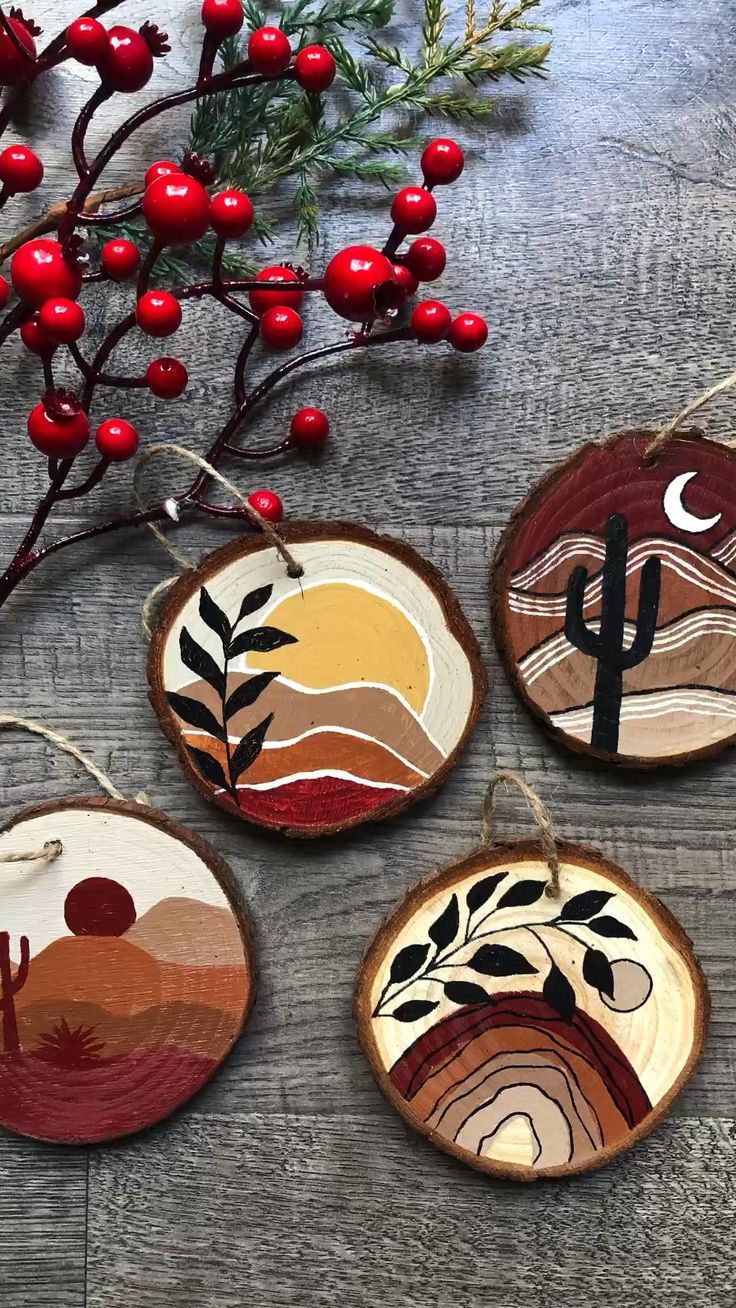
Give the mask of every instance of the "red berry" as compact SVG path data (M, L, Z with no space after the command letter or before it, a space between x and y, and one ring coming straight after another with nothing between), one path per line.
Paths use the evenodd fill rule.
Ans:
M249 293L249 299L251 307L256 314L261 315L270 308L280 306L286 306L296 309L300 306L303 298L303 292L297 289L280 292L271 292L254 290ZM299 283L299 278L292 269L279 265L263 268L256 276L255 280L259 282L274 283Z
M145 174L144 179L144 185L146 189L155 181L161 177L181 173L182 169L180 165L172 161L166 160L159 160L150 165Z
M330 262L324 276L324 292L327 302L334 311L349 320L361 322L371 320L380 315L381 308L376 302L376 293L379 288L387 284L395 290L393 266L390 260L378 250L365 245L349 246L336 254Z
M85 65L94 66L106 55L109 40L108 33L102 24L94 18L87 16L82 16L70 24L66 32L66 43L73 57L79 62Z
M422 237L411 243L404 257L406 265L421 282L430 282L438 279L444 271L446 264L446 254L444 246L436 239L429 237Z
M0 310L5 309L10 297L10 288L5 278L0 275Z
M459 352L468 353L479 349L485 344L488 334L488 328L484 319L478 314L467 312L457 316L453 322L449 334L449 341L452 347Z
M165 356L152 361L147 368L146 378L149 389L157 398L168 399L175 398L182 394L188 383L188 371L180 361L172 357Z
M96 445L99 452L104 458L114 462L123 462L134 456L139 446L139 435L137 429L131 424L122 418L112 418L106 420L98 427L95 438Z
M99 63L99 71L104 82L114 90L120 92L134 92L143 88L152 76L154 63L152 53L144 37L132 29L124 26L115 26L109 30L107 47Z
M85 315L83 310L75 301L60 297L47 300L40 309L38 319L40 329L50 340L57 344L70 344L79 340L85 330Z
M28 350L40 356L53 354L57 345L44 333L40 326L38 312L22 324L20 331L21 340Z
M9 86L22 84L30 78L36 55L35 41L22 20L17 17L10 17L6 20L29 57L25 57L18 49L16 44L4 30L0 29L0 85Z
M446 338L451 330L452 318L449 309L439 301L428 300L420 302L414 309L411 316L411 328L416 338L425 343L436 343Z
M261 489L253 492L248 498L248 503L262 517L273 523L281 521L283 514L283 504L281 498L273 491L266 489Z
M323 444L328 438L330 427L328 417L322 410L312 407L305 407L295 413L291 420L290 428L291 440L293 444L301 448L312 448Z
M303 333L303 324L301 316L294 309L284 306L277 306L266 310L260 320L260 333L264 343L272 349L281 351L291 349L299 343Z
M396 195L391 206L391 219L402 231L412 234L423 232L429 228L435 220L437 211L436 203L429 191L417 186L407 186Z
M60 296L73 300L79 296L82 285L82 272L66 260L60 243L54 239L43 237L28 242L19 248L13 256L10 268L11 281L17 294L29 304L38 307L49 298Z
M393 271L395 280L402 292L407 298L415 294L419 284L419 280L406 264L393 263Z
M161 176L146 188L143 200L143 212L145 220L157 240L165 244L183 244L199 240L208 228L210 213L210 197L199 181L182 173Z
M103 270L108 277L115 281L122 281L134 275L140 264L140 252L138 248L132 241L120 238L107 241L102 250L101 261Z
M254 210L252 202L244 192L232 189L221 192L212 199L210 210L210 223L214 231L220 236L230 239L241 237L247 232L253 222Z
M49 457L64 459L76 456L86 446L90 433L89 421L85 412L79 411L63 416L48 412L44 402L40 402L29 415L27 426L28 433L33 444L40 452Z
M291 58L291 46L285 33L279 28L271 26L264 26L252 33L248 43L248 58L255 72L271 76L276 76L284 72L288 66Z
M241 29L244 19L243 6L241 0L204 0L201 12L201 20L207 31L219 39L234 36Z
M450 138L438 138L428 143L424 150L421 159L421 166L427 184L432 186L454 183L462 172L464 165L464 154L460 146Z
M172 294L164 290L151 290L141 296L136 305L136 320L141 329L149 335L155 337L166 337L174 333L181 324L182 312L180 303Z
M311 45L303 48L296 57L294 68L297 82L307 91L315 94L325 91L333 83L336 73L336 62L329 50L319 45Z
M23 145L14 145L8 147L0 153L0 180L11 194L33 192L40 184L44 175L44 166L36 153Z

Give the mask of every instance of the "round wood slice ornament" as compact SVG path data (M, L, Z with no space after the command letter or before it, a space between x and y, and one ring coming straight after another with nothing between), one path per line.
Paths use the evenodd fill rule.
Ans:
M290 577L275 547L261 536L243 537L212 554L173 587L152 640L148 666L152 704L191 781L208 798L242 819L295 836L320 836L397 813L438 786L452 768L475 723L486 692L486 677L478 644L456 600L439 573L406 544L351 524L292 524L280 533L303 569L303 576Z
M670 438L652 463L645 457L655 433L630 431L600 444L587 444L543 479L516 511L498 546L493 581L494 636L513 684L527 707L565 745L615 764L643 767L683 763L718 751L736 740L736 452L689 431Z
M687 938L669 911L596 850L558 840L560 893L556 899L548 895L549 868L538 842L520 841L487 847L417 886L381 927L364 960L357 983L355 1011L360 1041L382 1092L404 1119L438 1146L479 1170L511 1179L528 1180L587 1172L605 1164L649 1133L664 1116L698 1064L707 1028L710 1003L706 983Z
M149 1127L182 1105L206 1083L233 1047L251 1011L255 993L255 964L250 929L233 893L230 870L209 845L164 814L141 804L101 798L71 797L22 810L0 833L0 1069L0 1124L20 1134L52 1142L74 1144L106 1141ZM36 852L60 841L61 852L40 869Z

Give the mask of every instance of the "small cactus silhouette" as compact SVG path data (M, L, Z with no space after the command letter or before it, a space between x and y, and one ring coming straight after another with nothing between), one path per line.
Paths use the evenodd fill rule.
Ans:
M17 1053L20 1049L20 1045L15 1005L15 996L26 983L30 958L29 943L27 936L20 936L20 962L14 977L11 972L10 939L8 931L1 931L0 936L0 1011L2 1015L3 1049L7 1053Z
M565 629L566 638L575 648L597 660L591 739L591 747L613 753L617 751L623 686L623 672L640 664L651 652L658 617L661 576L661 560L657 557L648 558L641 571L639 598L634 639L628 651L623 648L626 600L626 569L628 553L628 524L623 514L611 514L606 521L605 560L602 572L601 615L599 632L595 632L586 625L584 617L585 590L589 574L585 567L577 566L570 575L567 586Z

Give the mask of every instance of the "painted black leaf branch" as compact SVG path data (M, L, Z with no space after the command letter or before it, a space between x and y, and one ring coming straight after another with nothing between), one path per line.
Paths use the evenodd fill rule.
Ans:
M167 701L178 717L188 725L205 732L225 746L226 768L211 754L186 742L187 751L195 768L207 782L227 792L237 803L237 784L240 778L255 762L262 750L266 734L273 720L272 712L241 737L234 751L230 747L228 724L236 714L255 703L274 679L280 675L278 671L258 673L245 679L228 696L229 661L247 652L267 653L297 641L296 637L273 626L252 627L237 635L237 628L242 620L262 608L272 596L272 585L266 585L249 591L241 602L237 618L233 624L204 586L199 589L199 615L202 621L219 639L222 649L223 667L212 657L185 627L181 629L179 640L181 660L186 667L215 691L220 703L220 718L202 701L174 692L167 692Z

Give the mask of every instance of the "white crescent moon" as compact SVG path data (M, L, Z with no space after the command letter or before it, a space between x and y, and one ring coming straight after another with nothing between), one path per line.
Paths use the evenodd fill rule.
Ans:
M720 521L723 514L719 513L707 519L700 518L687 510L683 503L682 497L685 486L698 475L697 470L682 473L675 477L667 487L663 499L663 508L666 516L673 526L683 531L694 534L702 533L712 528Z

